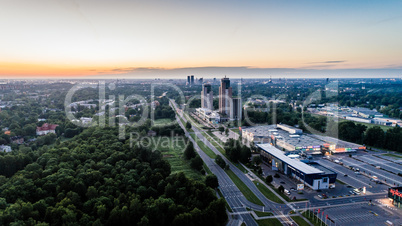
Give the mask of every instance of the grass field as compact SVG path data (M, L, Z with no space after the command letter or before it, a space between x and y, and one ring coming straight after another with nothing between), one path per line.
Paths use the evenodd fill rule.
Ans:
M352 121L353 122L356 124L360 124L366 126L368 127L366 128L372 128L370 127L378 126L385 131L387 131L387 130L395 127L381 125L375 124L367 123ZM343 119L339 119L339 122L346 121L351 121L349 120Z
M258 217L273 216L273 214L269 212L264 212L254 211L255 213Z
M216 158L216 154L200 140L198 138L193 132L192 134L190 134L193 139L195 140L198 145L202 150L205 153L211 158L214 159Z
M402 155L394 154L382 154L385 156L396 158L401 158L402 160Z
M297 216L292 216L291 218L300 226L308 226L311 225L302 218L303 217Z
M240 130L237 128L233 128L235 129L231 129L232 131L238 134L240 134Z
M204 176L199 172L191 168L190 162L185 160L182 156L186 145L185 144L183 139L173 140L177 138L165 137L157 137L152 138L150 146L152 148L160 151L165 159L168 161L171 166L171 174L182 172L187 176L193 179L198 180L203 180Z
M168 124L173 122L173 120L169 119L165 118L167 119L158 119L154 121L154 125L157 126Z
M237 177L230 169L226 171L226 172L231 179L243 194L246 198L249 201L259 205L263 205L263 204L249 188L245 185L243 181L241 181L239 177Z
M253 182L263 195L270 200L275 202L283 204L284 202L263 184L262 184L256 181L253 181ZM258 183L258 185L256 184Z
M276 218L268 218L270 219L257 220L258 225L263 226L282 226L282 223Z

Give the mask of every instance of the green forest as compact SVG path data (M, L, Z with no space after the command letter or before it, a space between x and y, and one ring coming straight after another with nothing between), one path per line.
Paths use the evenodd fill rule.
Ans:
M135 145L130 147L129 139L119 140L117 128L89 128L70 140L52 145L40 147L36 150L25 147L11 153L1 153L0 164L2 174L0 178L0 225L207 225L223 225L227 219L224 200L217 198L213 189L205 185L204 181L195 181L186 177L183 173L171 174L171 167L158 150L154 151Z

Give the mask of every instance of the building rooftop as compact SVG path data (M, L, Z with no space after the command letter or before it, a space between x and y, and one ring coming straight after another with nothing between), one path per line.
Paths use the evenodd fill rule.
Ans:
M311 162L309 163L305 163L313 167L322 171L326 174L336 174L335 172L315 162Z
M258 148L259 146L263 151L268 152L268 153L284 162L298 170L306 174L321 174L325 172L318 169L300 161L295 159L292 159L287 156L283 152L269 144L257 144Z

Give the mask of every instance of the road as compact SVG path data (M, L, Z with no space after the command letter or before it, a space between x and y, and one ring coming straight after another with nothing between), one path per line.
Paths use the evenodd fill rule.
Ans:
M258 205L247 200L223 169L221 168L199 148L197 144L185 129L186 135L193 143L200 156L211 171L214 174L218 177L219 187L224 197L234 212L243 212L247 211L245 207L255 210L262 212L262 211L271 212L276 216L281 216L277 219L284 225L296 225L290 217L285 216L285 213L289 212L291 209L287 204L279 204L267 199L247 176L228 160L207 140L196 126L193 126L192 128L198 139L202 140L204 144L212 150L216 155L221 155L235 175L239 177L262 202L264 206ZM256 225L256 223L250 214L241 214L241 216L247 225ZM180 111L174 101L171 101L173 107L185 123L188 120L183 116L183 112ZM180 119L176 118L178 122L184 130L185 128Z

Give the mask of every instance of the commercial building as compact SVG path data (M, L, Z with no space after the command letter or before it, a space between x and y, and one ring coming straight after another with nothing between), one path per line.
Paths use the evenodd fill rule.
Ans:
M274 146L284 151L292 153L299 153L301 152L312 155L317 154L322 154L326 152L332 154L350 152L354 152L359 149L365 149L365 147L357 144L339 140L335 138L310 134L303 134L303 130L282 124L277 124L275 125L260 126L256 127L242 128L242 136L245 141L251 143L253 142L257 144L269 143Z
M225 77L221 79L221 84L219 88L219 112L223 115L231 116L230 115L230 108L232 96L232 87L230 87L230 79Z
M317 163L313 163L307 164L304 162L289 157L282 151L269 144L257 144L257 146L261 152L261 157L263 161L271 166L272 170L281 172L286 175L295 179L314 190L325 189L329 189L330 185L335 183L337 174L326 168L322 166Z
M385 116L383 114L378 112L374 110L371 110L367 108L351 107L350 109L356 114L364 118L376 118Z
M401 194L402 188L402 187L392 187L388 188L388 198L393 202L391 203L399 208L401 208L402 196L402 192Z
M194 75L191 75L190 85L192 85L190 86L194 85Z
M213 93L212 89L211 84L204 84L202 85L201 98L201 108L205 108L208 109L213 110Z
M190 85L191 83L190 76L187 76L187 85Z
M216 124L220 122L221 120L219 113L216 111L211 111L210 109L206 108L197 108L196 110L196 114L203 120L207 122L212 124Z

